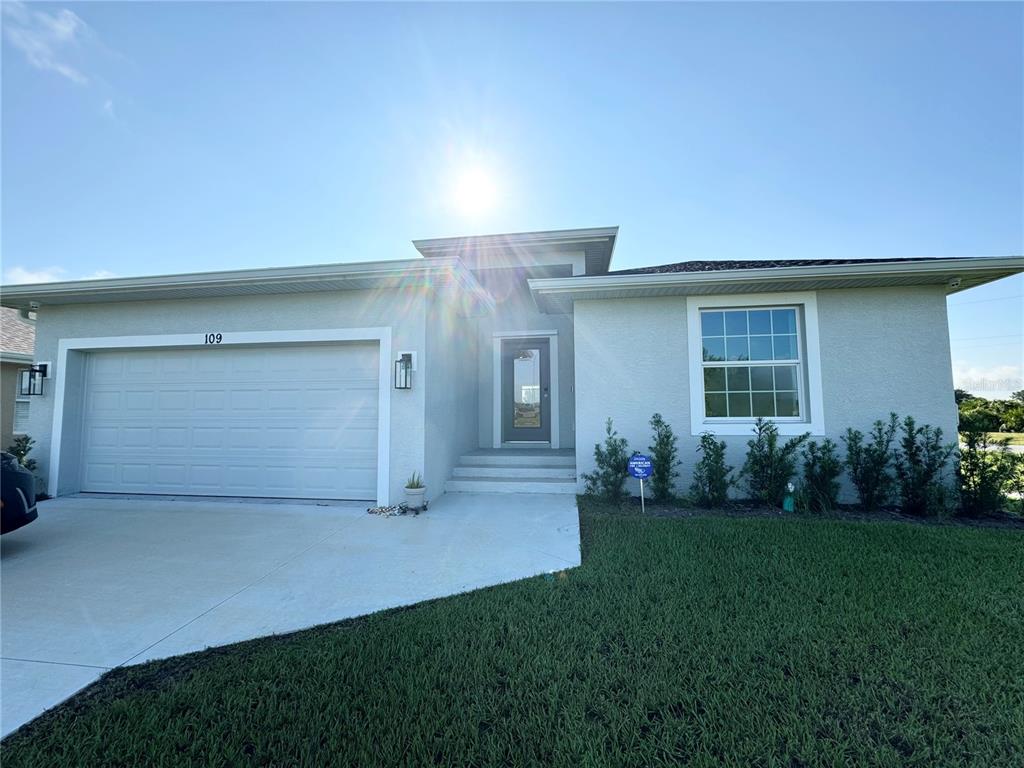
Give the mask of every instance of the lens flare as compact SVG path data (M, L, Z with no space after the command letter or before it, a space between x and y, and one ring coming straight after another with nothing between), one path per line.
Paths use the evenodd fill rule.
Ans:
M456 174L452 188L452 203L455 210L463 216L476 216L487 212L493 209L497 201L498 191L493 175L485 168L481 166L472 166L462 169Z

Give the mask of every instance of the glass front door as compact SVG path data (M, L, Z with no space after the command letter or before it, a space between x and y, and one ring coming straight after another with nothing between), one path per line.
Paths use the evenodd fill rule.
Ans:
M550 390L549 343L547 339L503 340L502 351L502 442L550 442Z

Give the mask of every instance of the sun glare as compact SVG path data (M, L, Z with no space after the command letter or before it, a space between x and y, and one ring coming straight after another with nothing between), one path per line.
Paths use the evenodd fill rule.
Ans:
M492 174L486 169L480 166L472 166L461 169L455 176L452 192L452 203L457 212L466 216L480 215L492 209L496 203L498 190Z

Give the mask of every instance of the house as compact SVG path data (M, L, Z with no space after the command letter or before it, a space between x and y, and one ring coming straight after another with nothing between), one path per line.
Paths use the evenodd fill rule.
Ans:
M15 436L24 432L28 417L31 399L20 394L18 385L20 372L32 364L34 345L34 323L29 319L22 317L18 310L3 307L0 311L0 448L7 449Z
M608 416L636 450L650 445L650 414L660 412L679 433L686 485L698 436L707 429L725 437L739 462L755 415L773 417L782 433L837 437L849 426L864 429L893 410L956 433L945 296L1022 271L1020 257L886 260L691 261L644 269L609 271L617 227L415 241L417 259L11 286L1 294L4 307L37 310L36 362L49 362L42 394L33 397L27 430L37 439L40 468L54 496L82 491L398 501L408 475L422 471L431 498L447 490L519 490L571 492L581 487L576 474L589 471Z

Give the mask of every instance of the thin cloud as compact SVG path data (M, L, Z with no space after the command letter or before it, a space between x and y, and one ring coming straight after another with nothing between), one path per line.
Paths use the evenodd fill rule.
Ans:
M37 269L30 269L16 266L4 271L4 284L24 284L53 282L61 280L67 272L64 268L54 266Z
M971 365L960 361L954 361L953 366L954 386L976 394L988 397L998 396L1024 388L1024 378L1021 365L1012 364L1000 364L988 366Z
M4 34L9 43L22 52L31 65L41 70L54 72L79 85L89 84L89 79L82 71L71 64L68 60L80 46L83 40L92 36L90 28L77 14L67 9L61 9L51 13L31 8L21 1L2 3Z
M73 279L88 280L105 279L117 277L117 274L108 270L100 269L88 274L77 277L69 277L67 269L57 266L52 266L35 269L31 269L18 266L14 266L3 273L3 282L8 285L46 283Z

